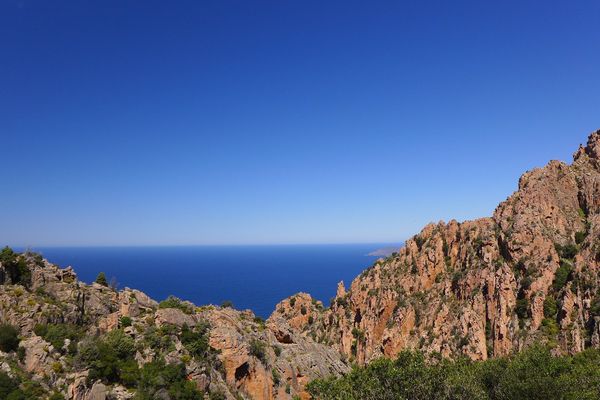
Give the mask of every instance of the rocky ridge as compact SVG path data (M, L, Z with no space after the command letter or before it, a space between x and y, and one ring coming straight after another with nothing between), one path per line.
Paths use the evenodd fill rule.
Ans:
M378 261L355 279L347 290L341 282L329 309L311 308L310 297L295 296L280 303L274 314L285 318L305 335L338 349L347 358L362 365L380 356L393 357L404 349L419 349L434 357L453 357L464 355L476 360L511 354L535 342L548 343L558 353L572 353L600 345L600 130L590 135L587 144L578 149L571 164L555 161L526 173L520 178L518 190L498 206L492 217L459 223L454 221L429 224L396 253ZM291 305L289 300L300 297L307 312L302 313L298 305ZM312 315L311 322L302 314Z
M337 351L296 332L285 319L273 319L266 323L251 312L213 306L200 307L174 299L159 304L140 291L127 288L121 291L96 283L89 285L80 282L71 268L62 269L34 254L18 255L21 264L27 266L30 276L28 285L13 284L7 269L0 266L0 322L16 327L20 334L20 353L0 353L0 365L11 375L25 374L30 381L39 387L40 399L56 390L66 398L76 400L135 399L136 389L117 382L110 383L102 379L90 378L90 369L77 363L77 359L86 337L102 337L108 333L118 331L131 338L135 344L135 360L140 367L161 357L168 364L184 363L186 378L210 399L274 399L309 398L303 388L309 380L334 374L338 375L348 370ZM207 338L210 352L197 358L184 343L183 331L199 326L209 326ZM38 332L40 326L68 326L82 333L73 342L73 351L69 351L72 340L66 338L62 348L57 348ZM177 398L164 391L154 396L166 400Z

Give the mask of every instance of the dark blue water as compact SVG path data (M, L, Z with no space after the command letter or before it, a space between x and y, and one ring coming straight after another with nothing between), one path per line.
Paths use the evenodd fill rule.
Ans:
M226 300L232 301L237 309L252 309L258 316L267 317L279 301L299 291L307 292L328 305L329 299L335 295L337 281L343 280L348 285L364 269L373 263L376 258L366 254L387 244L366 244L362 245L297 245L265 246L205 246L183 247L111 247L33 248L52 262L63 267L71 265L83 282L92 282L100 271L106 272L108 279L115 278L120 288L129 287L142 290L156 300L161 300L172 294L199 305L208 304L220 304Z

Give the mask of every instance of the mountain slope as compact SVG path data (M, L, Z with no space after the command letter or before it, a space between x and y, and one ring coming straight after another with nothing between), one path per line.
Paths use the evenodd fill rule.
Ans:
M18 380L25 393L13 399L45 399L52 394L73 400L137 399L203 399L205 394L212 400L225 399L290 399L296 396L308 397L303 387L314 378L342 374L350 369L340 359L339 352L292 331L285 320L266 323L251 312L213 306L199 307L172 297L159 304L140 291L126 288L120 291L98 283L88 285L79 281L71 268L62 269L31 253L17 254L6 248L0 253L0 398L4 380ZM11 330L19 336L10 341Z
M310 299L304 299L301 306L309 311L299 314L298 301L292 306L289 298L280 303L272 316L286 318L291 325L320 341L329 344L346 356L362 364L380 356L393 357L403 349L420 349L428 353L451 357L463 354L475 360L509 354L535 342L545 342L556 347L556 352L573 353L590 346L599 347L600 341L600 130L590 135L587 146L578 148L571 165L556 161L521 176L518 190L497 207L492 217L460 223L456 221L428 225L395 254L377 262L353 281L348 291L341 284L330 309L320 310L310 306Z

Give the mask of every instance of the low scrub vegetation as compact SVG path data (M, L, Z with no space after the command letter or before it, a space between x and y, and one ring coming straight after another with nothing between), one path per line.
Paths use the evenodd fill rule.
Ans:
M600 350L590 349L573 356L554 357L547 347L535 346L511 358L501 358L478 362L461 359L454 361L445 360L429 363L421 353L411 352L402 352L396 360L380 359L362 368L356 367L344 377L315 380L308 385L308 389L314 399L325 400L358 400L367 399L374 400L397 399L425 400L430 399L511 400L596 399L600 398Z
M193 307L190 303L182 301L182 300L174 296L170 296L164 300L159 303L159 309L171 308L175 308L180 310L187 314L192 314L194 311Z
M75 345L77 341L83 335L82 328L74 325L64 324L39 324L34 327L34 333L48 342L58 351L62 352L65 345L65 341L68 339L70 341L69 348L67 349L70 354L74 354L77 350Z

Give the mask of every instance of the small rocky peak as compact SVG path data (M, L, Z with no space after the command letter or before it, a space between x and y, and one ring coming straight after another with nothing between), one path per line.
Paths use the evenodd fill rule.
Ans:
M337 286L336 298L343 298L346 294L346 290L343 281L340 281Z
M574 157L575 162L581 158L581 157L585 155L592 159L596 161L600 160L600 129L591 134L588 138L587 145L585 146L580 146L578 150L575 152Z

